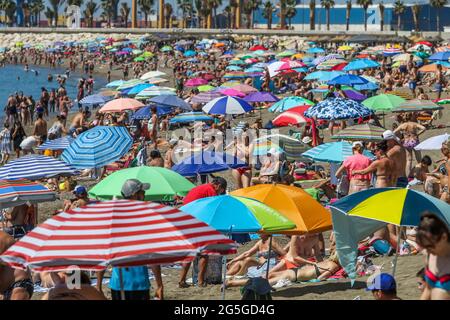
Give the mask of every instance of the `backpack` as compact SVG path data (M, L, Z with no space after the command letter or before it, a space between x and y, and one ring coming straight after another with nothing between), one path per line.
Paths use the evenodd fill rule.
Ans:
M272 300L271 292L273 289L269 284L268 280L261 277L255 278L250 278L244 287L241 288L241 300Z

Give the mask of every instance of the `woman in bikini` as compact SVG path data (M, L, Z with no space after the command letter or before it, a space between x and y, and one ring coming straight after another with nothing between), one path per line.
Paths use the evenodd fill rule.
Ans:
M232 175L235 181L237 189L248 187L250 186L252 175L252 171L250 165L250 140L248 135L243 136L243 143L239 141L237 136L235 136L233 141L230 145L226 147L226 151L231 154L238 159L246 163L247 166L240 168L232 170Z
M276 256L285 256L286 252L276 241L272 240L272 249L269 255L269 235L265 234L261 234L261 239L251 248L249 250L234 258L229 262L227 264L227 275L232 276L245 276L247 272L250 267L258 266L259 267L265 264L267 260ZM252 257L256 253L256 258Z
M420 143L419 136L426 131L425 127L415 122L408 121L402 124L395 129L394 133L400 132L403 136L403 146L407 152L407 162L406 169L409 176L413 175L414 165L413 156L418 164L419 161L420 163L421 155L420 151L416 151L414 148Z
M432 213L423 213L416 237L418 244L427 251L427 261L425 271L425 277L426 285L421 297L422 300L450 300L450 233L448 225Z

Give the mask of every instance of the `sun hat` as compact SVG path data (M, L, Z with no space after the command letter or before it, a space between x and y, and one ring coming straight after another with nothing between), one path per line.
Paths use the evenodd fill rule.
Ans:
M144 191L149 189L151 184L147 183L143 183L136 179L129 179L127 180L126 180L122 187L121 192L123 197L128 198L140 191Z
M399 143L400 143L400 139L396 136L392 130L388 130L384 131L382 136L384 140L395 140Z
M353 141L352 148L356 148L358 146L362 147L360 148L364 147L363 142L359 141L355 141L354 143Z

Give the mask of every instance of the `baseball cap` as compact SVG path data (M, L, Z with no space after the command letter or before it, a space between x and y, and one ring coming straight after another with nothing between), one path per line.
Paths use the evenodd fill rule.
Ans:
M83 186L79 185L75 187L73 191L74 194L79 195L83 194L87 194L87 189Z
M397 140L395 141L400 142L400 139L395 135L393 131L389 130L385 130L387 131L384 131L382 136L384 140Z
M352 148L354 148L358 146L363 147L363 143L360 141L355 141L354 143L353 141Z
M136 193L142 190L143 191L147 190L151 187L149 183L143 183L136 179L129 179L127 180L126 180L122 187L121 192L123 197L128 198L135 194Z
M396 283L395 278L391 275L387 273L381 273L374 277L370 285L369 284L366 290L367 291L371 291L375 290L388 291L396 290Z

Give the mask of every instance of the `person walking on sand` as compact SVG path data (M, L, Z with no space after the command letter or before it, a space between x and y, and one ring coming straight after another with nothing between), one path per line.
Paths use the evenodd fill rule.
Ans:
M406 162L406 173L408 173L408 177L410 177L414 168L414 157L416 162L420 162L421 156L421 152L414 149L419 143L419 136L426 131L426 128L416 122L409 121L404 123L399 126L394 130L394 134L400 132L403 137L403 147L405 148L407 157Z
M41 142L40 144L46 141L47 139L47 135L48 131L47 127L47 123L43 118L43 114L41 113L39 113L35 122L34 127L32 134L33 136L37 136L40 140Z
M11 136L11 132L9 129L9 123L5 122L4 124L4 128L0 133L0 144L1 160L0 165L3 165L7 163L12 152L11 141L12 143Z

